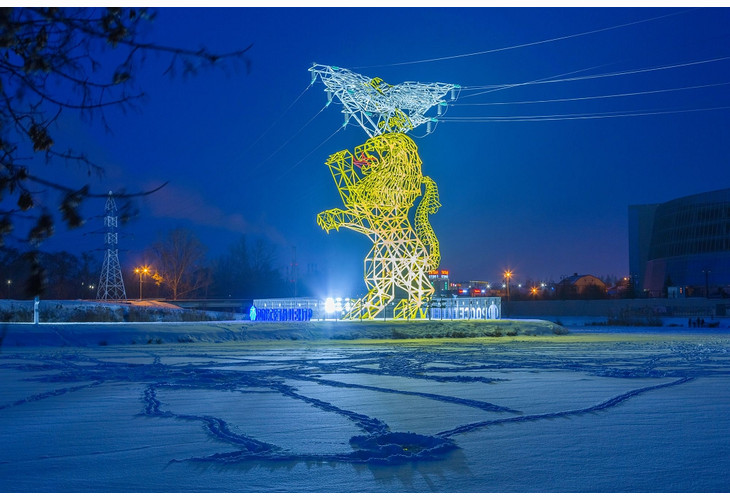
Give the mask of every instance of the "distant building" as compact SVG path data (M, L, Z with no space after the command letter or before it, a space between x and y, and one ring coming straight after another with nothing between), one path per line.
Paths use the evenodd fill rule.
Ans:
M467 292L469 296L476 297L487 296L491 290L491 286L489 282L481 280L472 280L466 283L468 284Z
M606 296L607 287L605 283L600 279L590 274L580 275L576 273L563 279L556 285L556 293L559 298L600 298Z
M501 297L456 297L448 298L442 297L432 300L428 309L428 318L436 320L471 319L501 319Z
M637 292L656 297L663 296L671 286L681 287L677 295L696 296L726 296L730 285L730 188L683 197L659 204L629 206L629 268Z
M450 291L449 275L449 271L444 269L429 271L429 280L431 284L434 288L436 296L440 296L451 295Z

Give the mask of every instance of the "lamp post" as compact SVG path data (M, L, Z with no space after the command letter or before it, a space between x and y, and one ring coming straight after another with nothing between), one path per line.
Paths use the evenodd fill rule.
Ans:
M150 274L150 270L149 266L143 266L134 269L134 272L139 275L139 284L140 294L139 299L141 302L142 298L142 289L143 277L144 275L148 275Z
M504 278L506 279L507 283L507 297L509 303L510 301L510 280L513 275L513 271L507 269L504 273Z
M702 272L705 276L705 298L709 298L709 274L712 272L709 270L702 270Z
M10 299L10 289L12 284L12 280L11 279L7 279L7 298Z

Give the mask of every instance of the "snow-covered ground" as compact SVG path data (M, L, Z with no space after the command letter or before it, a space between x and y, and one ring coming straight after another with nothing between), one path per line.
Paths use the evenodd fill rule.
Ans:
M412 492L728 492L730 488L730 332L726 329L584 327L567 336L465 339L413 342L244 342L76 347L1 346L0 357L0 491L5 492Z

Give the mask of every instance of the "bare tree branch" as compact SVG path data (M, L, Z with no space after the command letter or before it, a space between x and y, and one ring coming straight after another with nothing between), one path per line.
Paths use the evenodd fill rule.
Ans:
M170 69L180 64L185 72L194 72L198 64L212 66L224 61L248 60L246 55L251 46L222 53L214 53L205 48L197 49L167 46L143 38L143 30L155 16L153 10L142 8L0 7L0 246L13 234L16 218L36 221L26 238L18 239L34 247L54 233L54 212L60 212L66 227L78 227L84 222L79 210L85 199L105 197L109 194L91 192L88 186L74 187L53 181L44 174L33 172L34 158L44 158L48 164L59 161L85 166L89 172L103 173L105 167L71 146L60 152L49 127L66 112L78 112L83 117L98 118L107 130L111 130L104 111L111 108L123 109L144 97L144 92L134 88L134 76L142 58L151 52L170 56ZM114 194L125 201L122 220L134 215L131 199L152 194L162 188L164 184L150 191ZM61 199L59 206L50 208L38 203L37 192L50 190L58 192ZM43 288L42 265L31 265L32 286Z

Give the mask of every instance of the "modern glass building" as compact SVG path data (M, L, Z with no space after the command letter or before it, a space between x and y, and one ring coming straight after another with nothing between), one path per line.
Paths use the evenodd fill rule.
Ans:
M647 205L634 205L629 207L629 267L638 291L643 291L650 296L658 297L663 295L667 286L679 286L685 296L726 296L730 291L730 188L685 197L659 204Z

